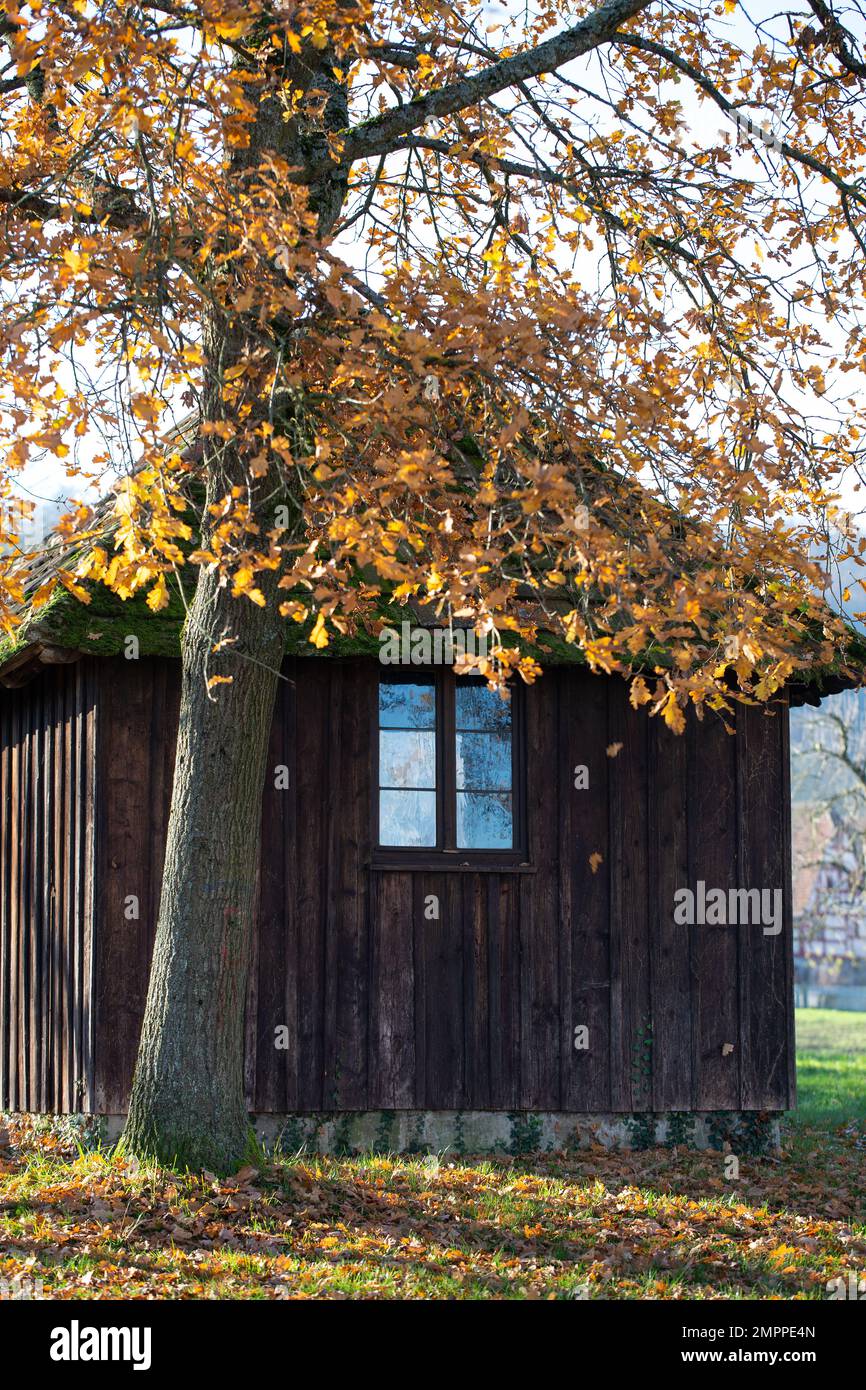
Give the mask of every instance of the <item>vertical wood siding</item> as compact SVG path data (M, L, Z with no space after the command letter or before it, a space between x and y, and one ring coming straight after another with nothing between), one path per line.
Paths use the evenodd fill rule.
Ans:
M0 1110L77 1112L93 1109L93 993L94 799L96 696L93 668L82 663L51 669L25 689L0 693L0 1035Z
M272 763L289 766L290 790L266 789L258 971L254 989L256 1058L250 1102L257 1111L405 1108L608 1111L786 1108L794 1100L786 708L740 710L732 735L716 717L690 718L684 738L629 706L626 683L572 671L549 671L527 694L528 817L531 873L370 871L377 668L368 662L301 661L287 668L271 745ZM764 935L761 926L677 925L673 894L701 879L708 887L782 888L786 923L778 938ZM431 893L439 899L439 919L427 920L423 905ZM275 1027L288 1027L289 1049L274 1048ZM588 767L589 790L575 789L575 769ZM589 1048L575 1049L575 1028L589 1029Z
M95 1099L98 1113L119 1113L126 1109L143 1016L158 911L177 731L180 691L180 664L175 661L152 659L100 659L97 663L100 727L96 829L96 869L94 968L94 1011Z
M259 912L248 1003L247 1099L256 1112L415 1108L604 1111L786 1108L794 1099L787 709L739 711L733 736L710 715L680 738L629 705L626 683L573 670L550 671L526 693L527 799L531 872L371 870L378 667L373 662L308 658L285 663L271 738L263 809ZM7 1107L50 1109L125 1109L143 1010L158 906L179 703L179 665L170 661L90 660L46 674L23 691L0 694L2 837L0 848L0 1096ZM674 923L674 892L701 879L710 887L783 888L786 918L779 937L765 936L760 926L685 926ZM100 719L95 818L93 781L95 708ZM423 905L431 893L439 898L439 919L427 920ZM589 789L575 788L575 768L588 767ZM575 1028L588 1028L589 1048L575 1049ZM287 1031L288 1048L277 1048L277 1028Z

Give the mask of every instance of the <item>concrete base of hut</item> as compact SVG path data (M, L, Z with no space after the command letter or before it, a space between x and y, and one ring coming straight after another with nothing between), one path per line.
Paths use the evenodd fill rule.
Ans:
M638 1150L657 1146L729 1152L739 1156L779 1151L781 1118L780 1113L750 1111L613 1114L580 1114L564 1112L426 1111L380 1111L251 1115L257 1138L266 1151L290 1155L301 1153L340 1156L367 1153L452 1156L572 1152L598 1145L609 1150ZM115 1143L122 1133L126 1115L52 1115L32 1113L9 1115L8 1119L32 1122L37 1130L52 1130L90 1146Z
M740 1155L777 1151L780 1146L780 1115L762 1112L718 1112L659 1114L579 1114L563 1112L424 1111L377 1111L251 1116L257 1137L265 1149L285 1154L308 1153L343 1155L370 1153L429 1154L458 1156L464 1154L519 1154L572 1151L600 1144L603 1148L634 1150L657 1146L720 1150ZM105 1139L111 1143L120 1136L125 1117L109 1116L105 1118Z

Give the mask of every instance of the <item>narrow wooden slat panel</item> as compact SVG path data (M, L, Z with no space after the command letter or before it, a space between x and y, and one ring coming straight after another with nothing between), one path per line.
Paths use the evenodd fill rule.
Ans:
M736 926L705 925L682 929L691 932L693 1065L695 1084L695 1107L699 1110L735 1110L739 1105L741 1048L739 1043L738 934ZM687 730L689 794L689 885L694 892L699 881L726 891L737 886L737 740L718 716L708 714L702 723L691 717Z
M465 1104L467 1109L490 1109L493 1105L491 1089L490 1013L489 985L490 981L488 899L487 875L480 874L462 875L462 915L464 927L464 1004Z
M282 754L280 760L289 770L290 785L284 801L283 818L284 909L283 914L283 996L282 1013L290 1041L291 1061L287 1063L285 1079L285 1107L288 1112L299 1108L299 1091L298 1060L299 994L305 986L300 977L297 888L297 788L298 784L297 735L297 658L283 664L286 681L280 692L280 722L282 730Z
M49 1043L53 1081L51 1109L62 1111L68 1108L67 1074L65 1065L66 1041L65 1010L66 1003L64 950L66 933L62 910L62 889L61 882L64 860L64 842L62 780L62 719L59 714L62 695L62 667L49 672L46 700L47 726L51 749L47 769L50 809L46 817L49 843L47 880L49 913L48 919L51 948L51 1007L52 1023Z
M520 877L521 1019L521 1104L522 1108L560 1109L560 1055L562 1047L560 1005L560 943L558 805L560 749L557 744L559 683L555 673L548 673L528 689L526 701L527 815L530 860L537 873Z
M326 959L327 812L328 749L331 738L329 688L330 676L325 662L308 666L300 663L304 670L296 686L297 711L296 718L297 751L296 755L297 807L296 840L293 852L297 889L298 972L298 1105L301 1110L322 1111L325 1101L324 1074Z
M491 1107L510 1111L518 1106L520 1099L521 992L520 983L520 902L518 877L503 874L489 877L487 890L488 908L487 914L489 977L488 983L489 1015Z
M100 746L100 808L101 846L97 908L98 924L95 1017L97 1069L96 1091L101 1107L111 1114L126 1108L143 1016L158 907L159 868L154 869L154 822L161 823L163 799L161 779L155 776L152 730L165 716L165 686L160 681L157 662L144 660L105 662L101 668L100 694L103 735ZM86 885L78 874L77 909L85 911ZM79 753L76 760L76 786L81 789L83 776ZM76 842L83 848L87 827L78 824ZM76 975L81 989L84 961L76 962ZM130 899L138 900L138 918L125 915L133 909ZM83 730L81 718L75 720L79 747ZM82 1037L86 1034L85 1019L81 1017Z
M421 1110L427 1106L427 1018L426 1014L427 984L426 970L427 960L427 922L425 916L425 879L420 875L413 875L411 890L412 981L414 1029L414 1072L412 1093L414 1105ZM377 905L378 874L374 874L371 881L370 910L371 949L378 927ZM369 1095L375 1094L374 1054L370 1051ZM370 1000L371 1009L375 1010L376 978L371 970Z
M86 785L74 796L67 793L66 781L77 757L92 772L92 739L75 737L77 675L73 668L50 669L27 689L0 694L0 793L3 799L0 832L0 878L3 900L0 910L0 1068L0 1103L11 1108L39 1111L81 1109L87 1095L71 1086L77 1022L85 994L71 972L67 955L78 929L77 951L81 954L82 914L71 911L66 879L73 873L90 871L90 848L76 839L77 820L86 820L92 806L92 787Z
M414 956L413 941L413 877L410 873L373 874L372 885L370 1019L369 1103L371 1108L412 1108L415 1103L416 1083Z
M8 812L11 802L10 768L11 758L10 702L2 699L0 706L0 887L0 1110L10 1105L11 1072L10 1061L10 963L11 947L10 886L11 830Z
M75 990L71 967L71 958L74 950L73 927L70 910L69 878L73 871L72 848L69 831L72 808L67 776L67 689L70 683L70 674L65 666L55 670L53 715L55 734L55 765L53 771L55 791L54 858L54 917L57 940L58 981L57 1000L59 1025L55 1051L59 1075L59 1107L65 1111L74 1110L76 1102L74 1068L74 1028ZM80 1102L92 1109L94 1097L86 1096Z
M341 770L344 759L342 741L344 732L342 715L344 702L345 668L343 662L332 662L328 668L328 741L320 755L325 775L321 792L326 808L323 840L321 846L324 872L322 900L324 967L323 1032L322 1070L323 1074L323 1110L339 1110L338 1089L341 1065L337 1043L337 996L340 967L338 952L340 933L337 904L337 887L342 861L342 837Z
M37 741L39 761L39 834L41 865L40 882L39 922L40 935L42 1036L40 1046L40 1095L42 1107L47 1111L56 1109L52 1056L53 1034L59 1024L53 1004L55 939L51 896L53 835L53 757L50 702L51 672L48 680L40 682L40 724Z
M80 1097L86 1087L87 1053L87 1024L84 986L87 970L84 945L88 907L85 887L88 808L85 801L86 773L86 730L79 670L76 666L70 681L70 702L73 731L73 755L71 767L71 809L74 828L71 889L72 898L74 953L73 994L74 1001L73 1020L77 1060L74 1087L76 1097ZM121 974L118 984L122 989L124 977L128 979L130 994L134 995L140 980L139 970L133 965ZM129 800L138 810L140 791L134 780ZM124 1021L117 1031L122 1037L130 1032Z
M362 1109L366 1107L368 1046L369 972L368 868L371 852L371 813L377 721L377 669L370 663L351 662L341 667L338 704L339 736L331 746L341 752L332 765L332 781L336 788L330 867L332 916L329 931L329 961L333 961L333 985L330 996L333 1009L334 1067L333 1102L336 1109Z
M9 977L10 999L9 1024L10 1037L9 1042L10 1072L9 1109L21 1109L21 1068L20 999L20 919L21 843L21 776L22 746L21 697L16 691L10 698L11 709L10 732L12 743L10 778L9 822L10 826L10 883L9 906L10 937L9 948Z
M741 1104L744 1109L785 1108L789 1098L789 1011L791 1006L783 909L781 928L776 935L766 933L761 923L739 925L739 966L741 1042ZM762 890L785 893L785 863L783 850L786 816L783 804L784 784L782 765L784 711L766 715L761 708L744 707L738 713L738 774L740 793L740 888Z
M434 1109L459 1109L464 1103L465 1074L464 1023L464 958L461 874L457 873L425 874L419 875L420 903L415 912L421 917L416 929L416 940L423 963L424 990L422 1003L425 1025L425 1105ZM425 915L434 897L438 906L438 919Z
M561 929L568 947L564 960L562 1104L566 1110L604 1112L610 1107L610 884L611 862L608 801L609 761L606 752L608 737L608 680L583 671L564 672L560 708L560 782L561 788L560 837ZM576 1026L588 1028L588 1048L579 1050L574 1047ZM575 787L577 768L587 768L588 787ZM601 855L601 862L592 861L592 855Z
M21 948L20 999L19 1013L22 1050L22 1082L21 1093L24 1109L37 1110L35 1053L36 1053L38 1020L36 1016L33 920L33 897L38 890L34 875L29 869L33 864L34 844L33 761L34 706L31 698L22 711L22 721L24 732L24 754L22 768L21 832L22 838L22 860L26 870L22 873L20 935Z
M609 684L609 743L622 745L616 756L610 759L609 805L611 924L611 1109L615 1111L642 1111L652 1108L651 1086L645 1073L645 1040L651 1022L648 931L647 792L647 715L630 708L626 681L612 679Z
M652 1054L652 1107L658 1111L685 1111L693 1106L691 995L691 965L692 933L700 929L674 923L675 892L688 887L688 791L686 735L675 735L657 716L649 721L648 801L651 1013L653 1029Z

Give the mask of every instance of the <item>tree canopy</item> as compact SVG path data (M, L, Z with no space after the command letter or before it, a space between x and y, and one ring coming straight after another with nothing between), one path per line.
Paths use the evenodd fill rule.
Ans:
M822 0L754 11L733 1L698 5L629 0L522 7L407 0L399 9L370 0L139 0L36 0L2 6L0 178L0 486L9 520L21 469L46 452L80 480L116 476L115 528L106 540L84 503L63 521L60 582L86 600L85 579L163 610L173 585L189 596L199 567L216 573L239 604L276 605L287 621L308 622L314 649L375 619L382 598L432 602L443 617L531 637L542 621L603 670L630 670L648 652L631 694L681 729L685 705L729 701L733 670L741 695L766 699L794 674L845 657L849 631L824 602L821 563L846 471L854 484L863 454L866 129L862 14ZM0 565L0 620L17 622L27 571L12 544ZM232 631L216 642L211 684L232 680ZM532 659L499 647L497 668L535 675Z

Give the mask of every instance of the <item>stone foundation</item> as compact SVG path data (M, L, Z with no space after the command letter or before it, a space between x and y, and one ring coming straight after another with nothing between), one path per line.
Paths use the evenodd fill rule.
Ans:
M608 1149L637 1149L658 1146L723 1149L738 1153L778 1150L780 1142L780 1121L777 1115L737 1112L668 1115L579 1114L560 1112L536 1112L372 1111L323 1115L253 1116L257 1137L268 1150L275 1147L286 1153L352 1154L365 1152L459 1154L557 1152L587 1148L597 1143Z
M380 1111L250 1116L257 1138L265 1149L289 1155L300 1153L338 1155L373 1153L459 1155L551 1153L573 1151L599 1145L607 1149L643 1149L657 1146L723 1150L739 1155L778 1151L780 1144L780 1114L764 1112L691 1112L668 1114L581 1114L566 1112L410 1111ZM78 1125L91 1136L112 1144L119 1138L126 1118L123 1114L100 1117L54 1117L59 1125Z

